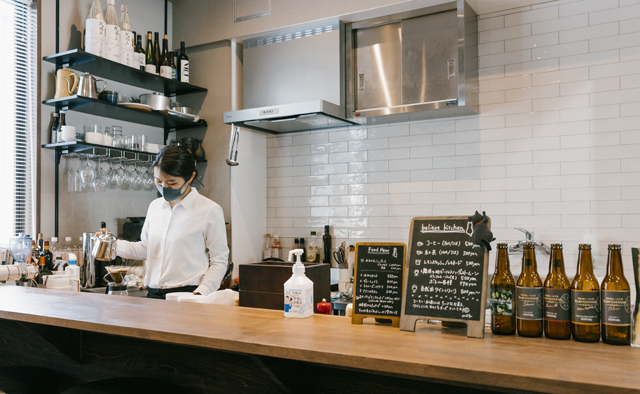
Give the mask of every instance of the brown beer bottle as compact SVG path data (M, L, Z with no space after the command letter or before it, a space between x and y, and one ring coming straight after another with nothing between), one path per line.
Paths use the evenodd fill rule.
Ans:
M571 302L570 288L571 283L566 276L563 255L563 248L562 244L552 244L549 265L549 272L544 282L544 328L545 336L552 339L569 339L571 336Z
M630 345L631 333L630 286L624 275L621 254L621 245L617 244L610 244L609 247L607 266L607 272L601 286L602 293L601 297L602 301L602 339L604 343L615 345Z
M516 305L517 327L518 335L528 337L538 337L542 336L543 330L543 317L542 282L538 274L535 253L535 244L531 242L526 242L524 246L522 270L516 285Z
M507 247L507 243L498 243L496 255L496 268L490 284L491 304L491 329L494 334L503 335L513 335L516 331L516 316L514 312L514 305L513 301L515 293L515 282L510 270L510 266Z
M587 244L579 244L579 251L577 272L571 284L571 306L572 310L571 319L571 329L573 338L578 341L585 342L599 342L600 338L600 298L599 285L593 270L593 266L591 252L591 245Z

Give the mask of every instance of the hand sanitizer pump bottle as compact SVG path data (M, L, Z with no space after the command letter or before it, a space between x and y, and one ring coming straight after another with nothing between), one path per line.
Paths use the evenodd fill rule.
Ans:
M313 301L314 297L313 287L313 283L305 274L305 268L301 261L301 255L305 252L301 249L295 249L289 252L289 261L292 261L293 253L297 257L292 269L293 275L284 285L284 317L305 318L314 315L314 305Z

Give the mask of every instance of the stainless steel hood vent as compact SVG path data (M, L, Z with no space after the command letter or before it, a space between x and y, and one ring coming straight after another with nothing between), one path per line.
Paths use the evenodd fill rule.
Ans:
M274 134L335 128L358 124L346 119L344 64L344 25L337 20L286 31L280 31L260 37L248 38L243 41L243 110L232 111L223 113L223 123Z
M357 124L340 117L341 113L340 107L336 105L323 100L316 100L307 102L255 108L227 112L223 114L224 123L231 124L241 127L275 134L295 132L305 130L316 130L343 127Z

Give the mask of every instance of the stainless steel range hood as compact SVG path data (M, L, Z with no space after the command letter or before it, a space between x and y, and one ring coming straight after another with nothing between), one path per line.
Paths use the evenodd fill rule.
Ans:
M225 124L231 124L241 127L275 134L324 129L343 127L358 124L343 118L344 112L338 105L322 100L304 102L247 109L223 113L223 120Z
M345 119L346 108L344 66L344 57L345 53L344 24L336 20L252 38L244 39L242 43L242 57L243 109L223 113L223 123L274 134L344 127L359 123Z

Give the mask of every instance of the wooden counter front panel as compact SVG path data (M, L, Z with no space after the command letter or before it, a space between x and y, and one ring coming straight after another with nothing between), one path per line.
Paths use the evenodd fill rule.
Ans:
M20 321L202 348L320 364L332 368L356 369L363 372L434 381L446 381L461 385L491 386L508 391L524 390L561 393L605 392L618 393L640 391L640 351L634 348L533 338L495 336L488 332L483 340L465 338L463 330L443 329L438 326L418 324L416 332L405 332L392 327L372 324L352 325L349 318L327 315L317 315L304 319L285 319L280 311L204 304L186 304L157 300L0 286L0 319Z

